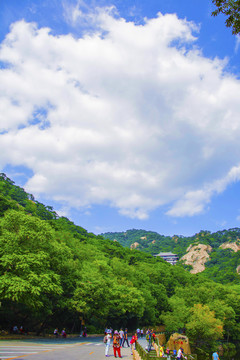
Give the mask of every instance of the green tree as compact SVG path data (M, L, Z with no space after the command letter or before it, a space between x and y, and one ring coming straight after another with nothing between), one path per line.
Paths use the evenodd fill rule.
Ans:
M216 318L220 319L223 323L224 327L224 333L226 336L227 341L229 341L230 334L232 330L236 323L235 319L236 317L235 311L234 311L232 307L228 305L222 300L221 300L215 299L217 300L212 301L209 305L210 310L214 311Z
M73 298L73 305L77 311L86 319L97 318L103 327L107 322L118 318L119 320L128 313L132 316L142 316L145 308L144 294L134 286L132 282L126 279L123 280L120 273L114 274L112 270L107 263L107 260L97 259L90 263L88 262L83 263L81 269L81 275L78 283L77 283Z
M218 8L212 12L212 16L216 16L220 14L223 14L227 16L226 22L226 26L232 28L232 33L237 35L240 31L240 0L212 0L213 4Z
M222 320L216 319L214 311L211 311L207 305L195 304L193 308L190 309L190 316L189 320L186 324L187 334L191 341L194 347L199 347L207 351L209 350L213 350L217 339L221 339L223 335L223 325Z
M62 292L59 275L55 273L51 266L51 261L52 257L55 253L53 231L48 224L35 217L29 216L20 211L9 210L1 220L0 251L0 298L7 299L13 302L24 304L31 308L39 308L44 306L44 301L48 295L58 295Z
M186 305L184 298L180 298L176 295L175 295L169 299L169 305L171 310L167 312L162 312L164 313L160 316L160 320L164 323L166 327L166 331L171 333L176 332L178 332L180 328L181 329L185 328L185 325L189 316L189 309Z

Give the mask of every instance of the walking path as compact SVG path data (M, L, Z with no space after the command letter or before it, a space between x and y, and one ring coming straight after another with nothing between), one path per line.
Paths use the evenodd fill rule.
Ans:
M65 342L33 341L0 341L0 359L4 360L58 360L106 360L105 353L105 345L102 341L87 339L80 342ZM123 360L133 360L130 347L125 347L121 349L121 353ZM108 360L114 359L112 344L111 345Z

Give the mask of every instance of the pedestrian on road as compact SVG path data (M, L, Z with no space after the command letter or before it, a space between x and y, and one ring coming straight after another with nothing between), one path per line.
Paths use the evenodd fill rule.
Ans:
M128 340L128 330L129 329L125 328L124 335L124 341L123 339L122 347L124 347L125 342L125 340L128 346L129 348L130 346Z
M59 332L58 333L58 329L57 327L54 331L54 334L56 338L58 338Z
M215 351L212 355L212 359L215 360L221 360L219 358L218 351Z
M133 355L133 350L136 350L136 342L138 339L137 333L135 333L132 337L130 341L130 343L132 347L131 349L132 349L131 355Z
M106 340L105 345L106 343L105 352L105 356L108 357L109 357L109 351L111 339L112 338L111 333L108 332L105 336L104 340L104 342L106 338Z
M144 334L144 330L142 328L141 330L141 338L142 338Z
M120 346L121 348L124 340L124 332L122 328L121 328L119 332L120 340Z
M150 329L148 329L146 333L146 339L148 340L148 344L147 351L149 352L151 351L152 341L152 333Z
M87 337L87 328L85 326L83 332L83 337Z
M113 346L114 356L116 359L116 356L118 352L118 357L121 358L122 358L120 348L120 338L119 334L117 330L114 331L113 340Z
M152 334L152 338L155 343L156 336L152 328L151 332Z

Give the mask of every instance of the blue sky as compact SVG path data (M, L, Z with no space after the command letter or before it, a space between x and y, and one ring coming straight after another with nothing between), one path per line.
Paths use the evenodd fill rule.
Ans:
M239 186L240 174L240 121L239 38L231 34L231 30L226 28L224 16L213 18L210 13L214 10L211 0L105 1L62 1L0 0L0 170L46 205L52 205L56 211L92 232L124 231L133 228L151 230L167 235L191 235L201 230L215 231L240 226Z

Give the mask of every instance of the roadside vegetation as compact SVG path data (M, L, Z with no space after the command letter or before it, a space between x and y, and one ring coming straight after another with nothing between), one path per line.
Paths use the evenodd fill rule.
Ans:
M36 201L33 196L14 184L4 173L0 175L0 318L1 330L9 331L12 326L24 327L39 334L46 332L52 333L54 328L66 328L68 332L80 333L82 325L87 326L88 332L102 333L106 325L114 328L127 327L132 331L139 326L157 326L164 323L167 333L183 331L189 336L193 347L208 350L214 349L217 341L223 342L224 346L235 350L236 343L240 341L240 286L236 283L221 284L201 275L191 275L181 264L173 266L147 253L123 247L120 243L89 233L81 227L77 226L68 219L57 215L52 208Z

